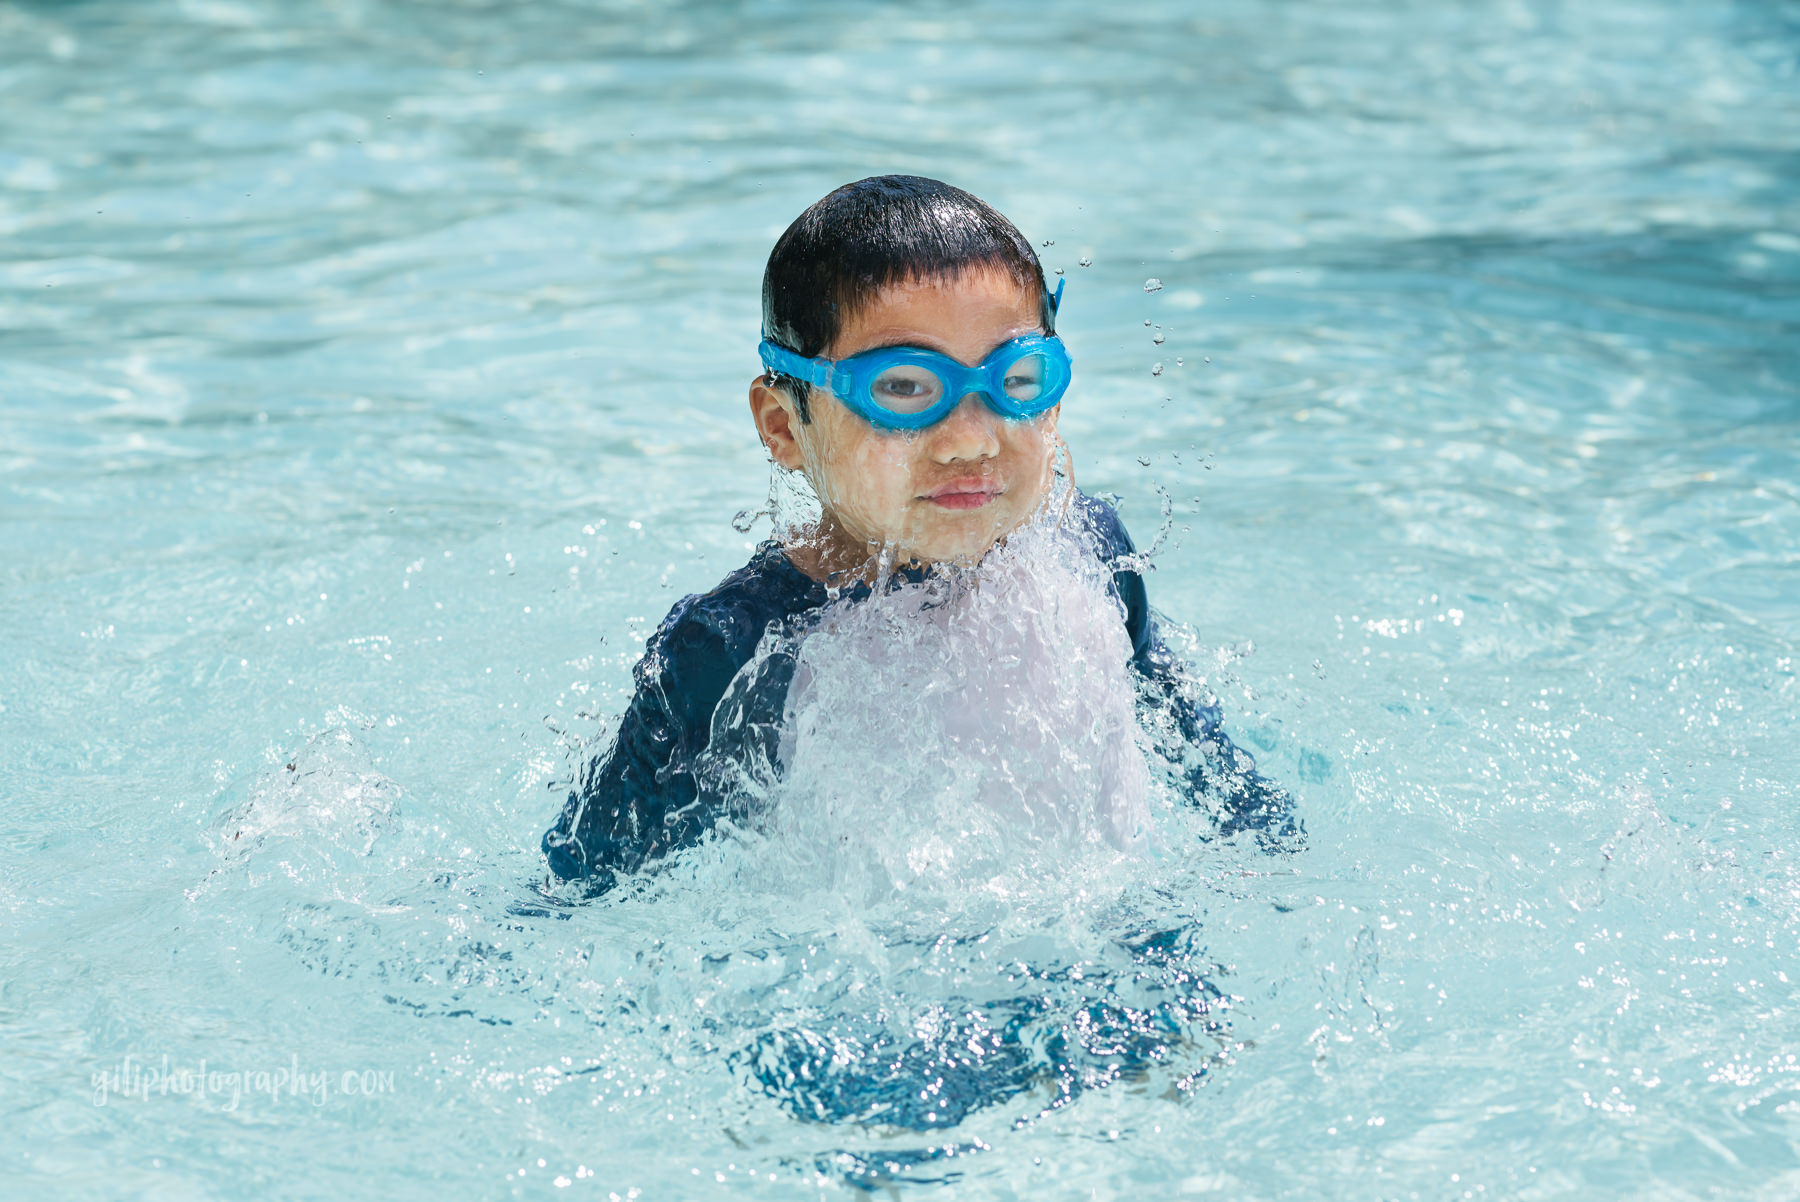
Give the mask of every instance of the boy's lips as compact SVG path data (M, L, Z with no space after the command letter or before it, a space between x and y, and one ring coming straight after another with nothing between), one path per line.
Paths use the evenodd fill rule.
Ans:
M962 510L980 508L998 497L1002 491L998 483L990 479L978 478L949 482L924 494L923 498L943 508Z

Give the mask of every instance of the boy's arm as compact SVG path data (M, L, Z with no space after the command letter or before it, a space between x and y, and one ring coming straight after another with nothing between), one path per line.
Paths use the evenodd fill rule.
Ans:
M1147 637L1132 662L1152 706L1176 727L1181 748L1164 748L1171 762L1180 766L1194 796L1218 799L1220 836L1251 830L1266 850L1295 851L1304 846L1304 829L1294 812L1293 798L1283 787L1259 771L1251 754L1234 744L1222 730L1219 706L1203 699L1204 691L1187 665L1162 642L1146 607L1142 620Z
M1125 609L1127 631L1133 647L1132 665L1150 705L1172 725L1182 747L1164 749L1171 763L1181 766L1193 794L1216 799L1220 808L1219 832L1223 837L1250 830L1267 850L1298 850L1304 843L1304 829L1294 813L1293 798L1284 788L1258 771L1252 756L1232 742L1222 730L1220 710L1186 664L1161 639L1149 607L1143 575L1132 567L1114 570L1114 584ZM1082 496L1102 557L1111 564L1136 552L1132 540L1112 507Z
M740 664L727 635L695 609L691 597L675 608L652 638L634 672L636 691L622 718L612 748L593 762L570 795L558 822L544 835L542 846L553 872L562 879L587 879L596 893L609 888L619 874L634 872L651 859L700 839L715 817L700 802L694 768L709 739L711 716Z

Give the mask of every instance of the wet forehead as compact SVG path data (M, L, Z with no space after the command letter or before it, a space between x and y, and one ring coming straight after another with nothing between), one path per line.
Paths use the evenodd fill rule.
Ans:
M895 346L919 347L939 351L973 366L999 345L1023 334L1041 332L1037 299L1005 272L984 266L953 277L904 282L884 288L847 319L828 357L839 358L869 350Z

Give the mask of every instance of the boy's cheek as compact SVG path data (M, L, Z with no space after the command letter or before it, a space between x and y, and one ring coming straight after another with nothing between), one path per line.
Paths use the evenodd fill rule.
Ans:
M822 464L822 474L832 478L840 492L865 504L881 505L894 496L910 495L915 469L911 444L871 432L863 437L840 439L826 446Z
M1049 487L1053 475L1060 442L1052 415L1052 419L1040 426L1033 425L1022 430L1012 449L1015 468L1014 486L1016 491L1032 494L1033 502Z
M889 539L905 537L906 513L911 494L909 474L888 455L862 453L820 458L806 474L819 501L858 539Z

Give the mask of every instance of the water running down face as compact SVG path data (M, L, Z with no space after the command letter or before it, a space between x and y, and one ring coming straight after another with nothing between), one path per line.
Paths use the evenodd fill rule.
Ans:
M809 399L810 423L801 423L787 394L759 379L750 390L750 404L759 432L778 466L803 473L818 497L823 515L817 545L789 550L797 565L817 577L863 565L882 549L921 563L977 559L1031 516L1046 495L1053 476L1057 409L1027 420L1009 420L996 413L976 394L968 394L944 420L918 431L882 430L855 415L827 390L812 388ZM973 367L1003 342L1041 331L1038 299L1002 270L976 266L960 275L892 284L849 315L824 357L837 360L878 348L904 346L935 350Z

